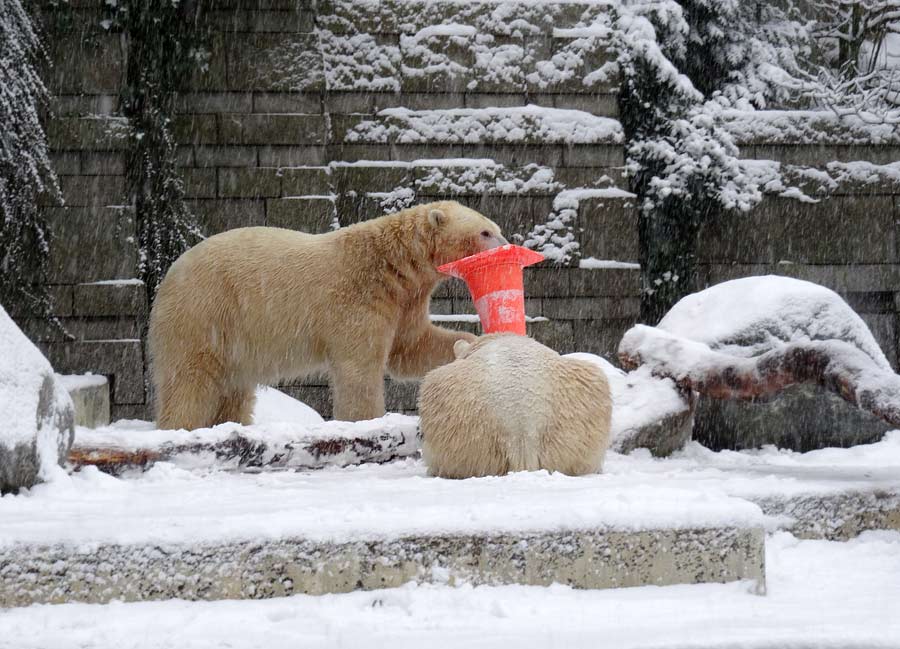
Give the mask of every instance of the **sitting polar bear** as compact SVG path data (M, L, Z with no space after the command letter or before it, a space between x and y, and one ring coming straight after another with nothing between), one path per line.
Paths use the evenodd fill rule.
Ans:
M473 343L458 341L454 345L455 361L430 372L422 383L419 399L420 426L423 438L423 456L431 475L452 478L500 475L513 471L546 469L572 475L581 475L600 471L609 440L612 406L610 389L605 374L592 363L565 357L528 337L505 334L484 335Z

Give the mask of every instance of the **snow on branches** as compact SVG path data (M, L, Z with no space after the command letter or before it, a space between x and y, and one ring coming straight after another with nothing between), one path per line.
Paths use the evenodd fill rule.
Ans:
M46 56L30 18L20 0L6 0L0 4L0 145L0 303L36 314L50 316L50 301L45 284L49 249L49 231L37 205L37 198L42 192L58 198L59 190L56 177L50 164L45 133L40 120L40 110L47 104L47 90L39 75L37 65Z

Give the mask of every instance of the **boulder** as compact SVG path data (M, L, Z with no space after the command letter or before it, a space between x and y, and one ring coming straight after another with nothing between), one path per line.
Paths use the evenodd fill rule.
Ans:
M74 406L66 390L56 377L49 362L21 331L0 306L0 493L14 491L51 478L65 460L74 438Z

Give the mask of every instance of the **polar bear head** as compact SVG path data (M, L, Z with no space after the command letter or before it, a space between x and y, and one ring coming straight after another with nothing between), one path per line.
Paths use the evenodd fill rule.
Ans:
M480 213L453 201L443 201L424 206L427 225L432 234L433 248L433 258L437 266L493 248L507 244L498 225Z

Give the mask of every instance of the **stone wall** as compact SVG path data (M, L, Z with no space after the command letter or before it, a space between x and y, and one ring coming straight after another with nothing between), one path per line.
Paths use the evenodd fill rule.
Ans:
M208 66L179 94L174 126L189 202L207 234L246 225L269 225L315 232L369 218L411 203L452 197L496 219L508 234L526 236L554 216L575 215L569 226L584 258L635 262L639 256L634 198L620 190L624 151L618 127L615 78L585 85L583 76L604 62L604 51L572 50L578 38L565 32L587 5L514 6L441 4L419 11L411 3L366 5L296 0L220 0L204 18L210 29ZM148 416L145 365L146 292L136 277L137 254L133 216L125 185L124 123L117 112L127 46L122 35L102 29L100 0L74 0L43 12L54 67L49 73L55 115L47 126L67 205L46 210L57 237L52 253L52 280L57 312L74 341L22 313L17 318L43 348L60 372L97 372L111 377L113 417ZM897 360L897 313L900 307L897 201L894 188L865 185L813 204L773 196L748 215L722 216L703 229L702 262L705 282L767 272L796 275L837 289L865 317L893 363ZM612 356L622 334L639 315L639 271L633 267L548 266L526 272L531 334L562 352L583 351ZM812 165L842 159L897 160L895 147L838 147L746 142L745 155ZM451 325L473 329L471 303L462 285L447 285L434 294L432 313L464 316ZM325 381L309 380L286 389L328 415L330 408ZM388 386L388 408L407 412L415 407L415 386ZM526 105L583 111L590 114L528 112ZM455 25L423 33L428 25Z

